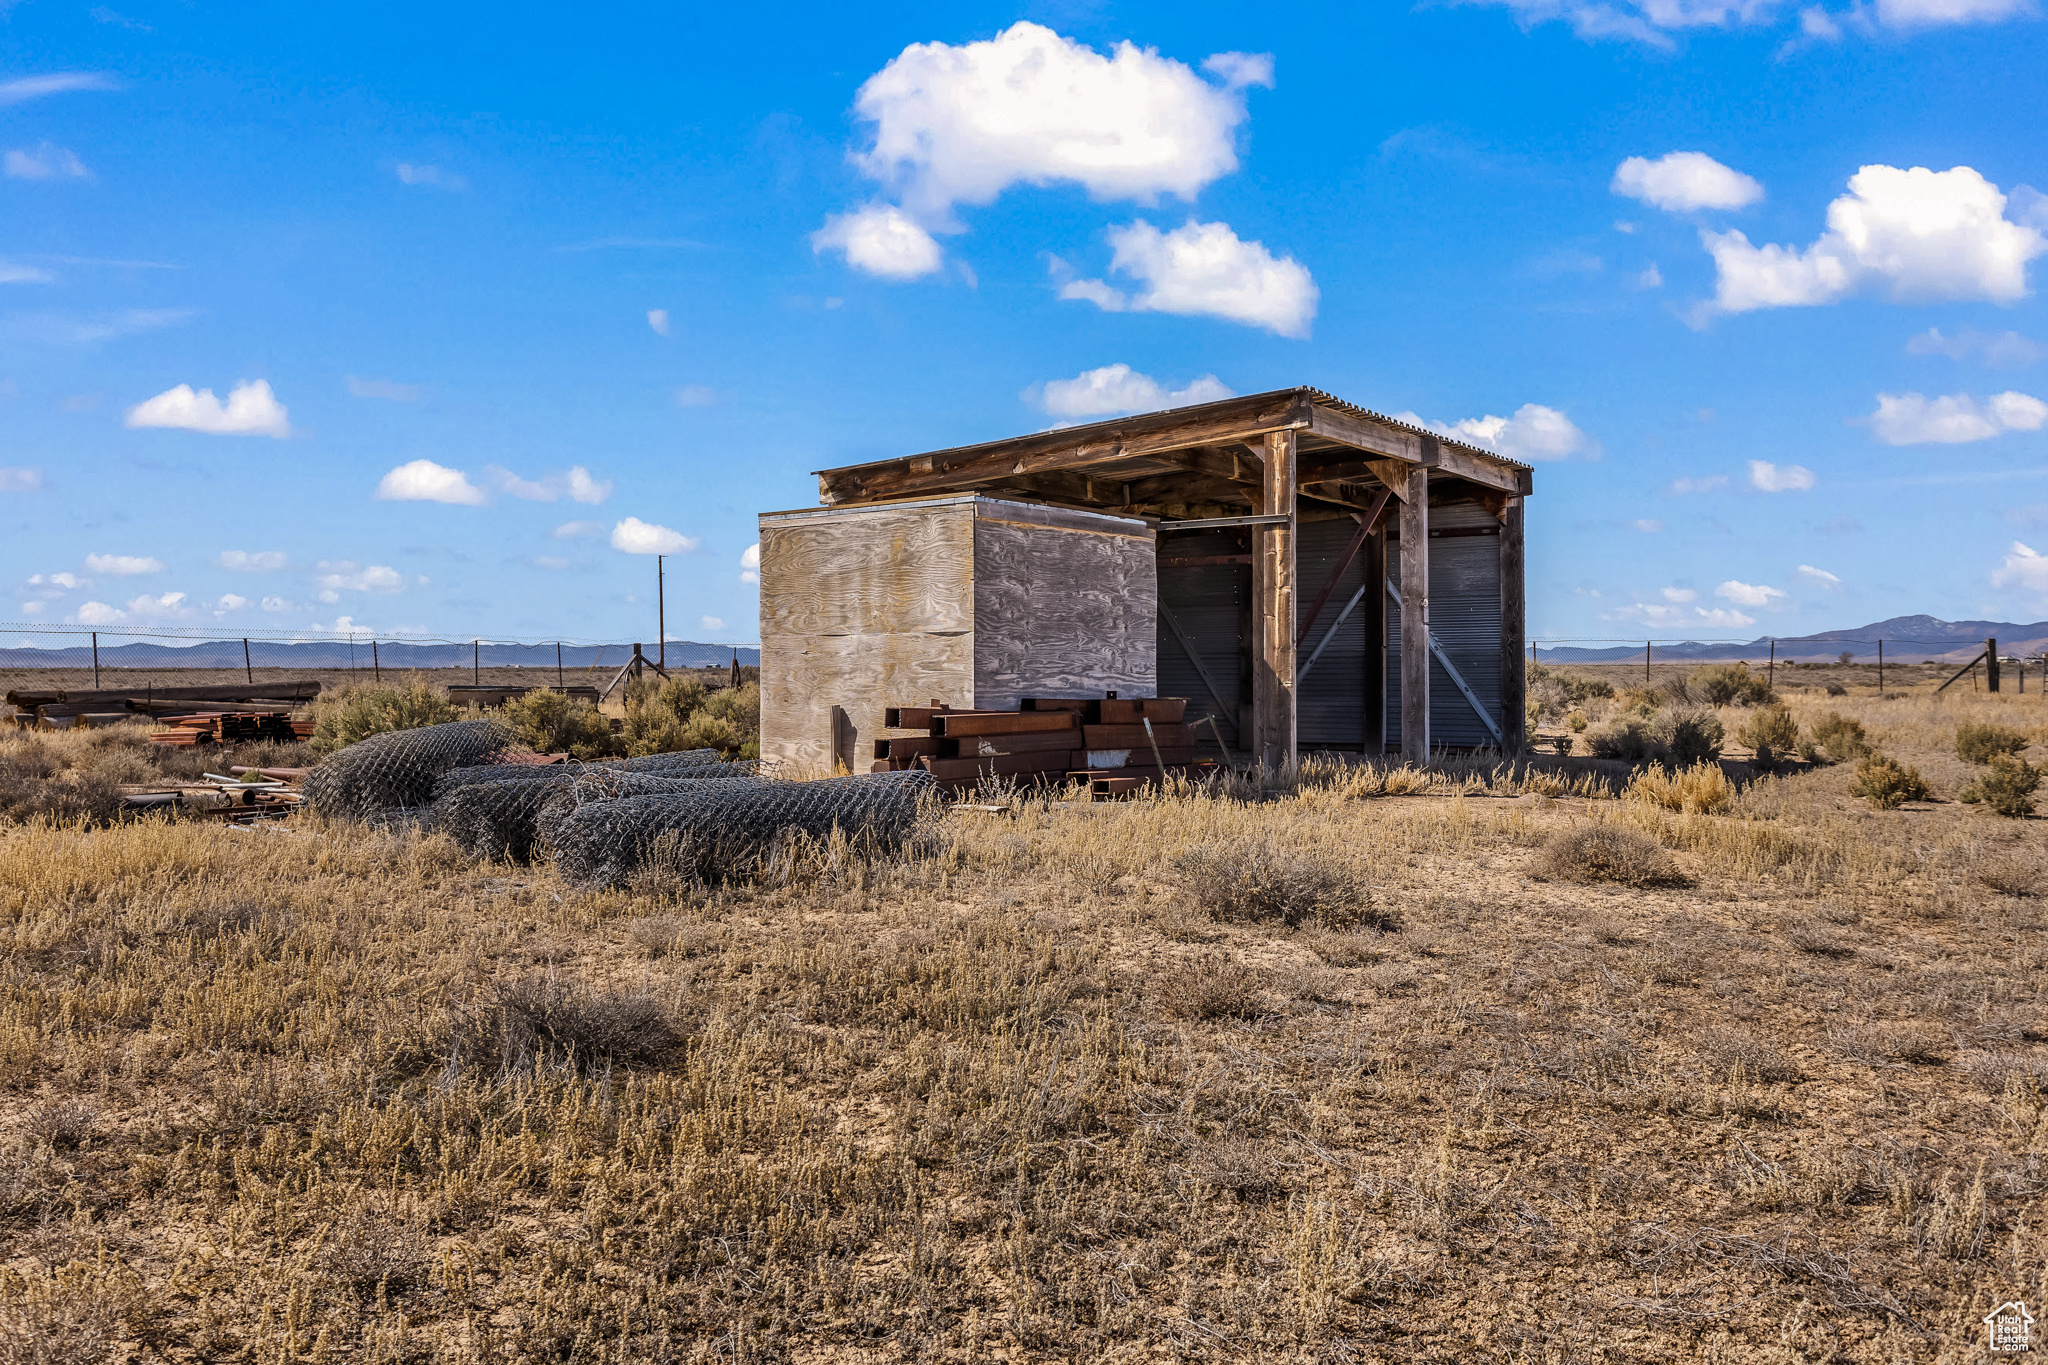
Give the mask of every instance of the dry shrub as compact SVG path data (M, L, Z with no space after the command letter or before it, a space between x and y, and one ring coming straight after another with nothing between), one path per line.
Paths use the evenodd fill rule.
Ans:
M2025 733L2015 728L1993 723L1964 723L1957 727L1954 746L1958 759L1977 765L1987 765L1998 755L2016 755L2028 747L2029 739Z
M47 1101L30 1111L23 1129L24 1136L33 1144L47 1146L54 1151L70 1151L87 1144L98 1129L100 1115L98 1106L90 1098Z
M1955 1051L1954 1041L1945 1033L1926 1025L1896 1022L1846 1028L1830 1034L1830 1041L1848 1056L1872 1065L1893 1061L1926 1066L1945 1065Z
M1651 721L1639 715L1627 714L1618 717L1604 725L1587 733L1585 737L1589 751L1593 757L1639 763L1658 757L1660 749Z
M1178 858L1173 865L1184 876L1197 902L1216 920L1228 922L1280 922L1292 928L1312 922L1331 930L1366 925L1388 931L1399 927L1398 916L1388 908L1375 906L1370 886L1360 874L1328 852L1288 850L1263 837L1249 836L1204 846Z
M1772 703L1757 708L1745 721L1736 734L1738 741L1752 749L1759 764L1767 767L1779 758L1796 750L1799 743L1799 727L1789 709L1781 703Z
M1668 760L1682 768L1718 760L1725 740L1725 728L1717 713L1702 707L1673 708L1658 718L1654 732L1658 746Z
M1855 955L1856 949L1836 928L1823 922L1808 920L1793 925L1786 930L1787 941L1800 951L1824 957L1847 958Z
M1228 1191L1243 1202L1263 1202L1285 1194L1287 1186L1284 1168L1267 1148L1239 1137L1226 1137L1202 1146L1190 1152L1182 1168L1186 1174L1205 1187Z
M1252 1019L1267 1012L1265 974L1245 962L1219 954L1210 954L1179 962L1159 973L1152 991L1159 1012L1171 1019L1193 1021L1229 1018Z
M1999 815L2011 818L2023 818L2033 813L2035 802L2034 794L2042 782L2043 770L2010 753L1997 751L1991 757L1986 771L1958 792L1957 800L1967 803L1981 803Z
M1634 779L1625 793L1625 798L1673 811L1694 814L1719 812L1732 804L1734 789L1717 763L1702 761L1672 773L1660 768L1648 769Z
M588 702L554 690L536 689L504 703L501 716L521 744L539 754L567 752L580 761L601 757L615 752L609 721Z
M1903 765L1884 755L1872 753L1858 765L1856 776L1850 787L1850 795L1866 799L1874 809L1895 809L1908 801L1923 801L1931 799L1931 789L1915 768Z
M324 756L375 734L417 728L454 721L459 715L443 691L416 672L397 685L351 685L323 694L312 706L315 728L311 746L314 752Z
M1830 711L1809 727L1810 745L1814 750L1811 758L1837 763L1860 759L1874 753L1865 728L1859 720Z
M1687 690L1700 701L1712 706L1756 706L1773 700L1773 694L1766 679L1751 674L1745 663L1704 665L1691 673L1686 680Z
M1544 843L1537 858L1536 873L1544 879L1586 884L1611 883L1641 888L1689 885L1689 881L1665 850L1642 834L1609 825L1592 825L1558 833Z
M1389 955L1375 934L1319 932L1305 937L1303 943L1326 964L1332 967L1345 968L1370 966L1383 960Z
M328 1279L353 1293L359 1300L370 1301L385 1297L395 1298L426 1285L432 1264L431 1246L419 1228L372 1209L359 1211L331 1226L318 1254L317 1264Z
M681 1042L681 1035L661 1005L649 996L598 991L580 985L537 976L496 989L492 997L465 1013L457 1042L458 1053L470 1061L510 1074L542 1065L574 1064L586 1068L613 1062L639 1062L657 1059Z
M1799 1081L1803 1073L1783 1053L1739 1027L1721 1026L1708 1029L1701 1037L1700 1052L1723 1078L1736 1081L1787 1083Z
M2041 887L2041 871L2036 865L2016 856L1994 856L1980 858L1972 871L1978 883L1991 890L2013 897L2031 897L2039 894Z

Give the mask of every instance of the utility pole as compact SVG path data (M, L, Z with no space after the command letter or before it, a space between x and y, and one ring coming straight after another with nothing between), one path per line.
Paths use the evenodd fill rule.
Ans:
M1879 698L1884 699L1884 665L1883 642L1880 637L1877 644Z
M657 667L665 668L665 581L663 569L664 556L657 554L658 643L658 652Z

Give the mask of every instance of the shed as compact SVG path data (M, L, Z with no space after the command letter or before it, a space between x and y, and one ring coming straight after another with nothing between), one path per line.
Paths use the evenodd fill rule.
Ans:
M821 508L761 515L762 754L772 764L861 768L886 706L939 699L953 706L1014 707L1025 695L1185 695L1241 752L1275 765L1308 748L1397 753L1417 761L1439 748L1520 750L1524 742L1523 500L1533 491L1529 466L1302 387L818 472Z

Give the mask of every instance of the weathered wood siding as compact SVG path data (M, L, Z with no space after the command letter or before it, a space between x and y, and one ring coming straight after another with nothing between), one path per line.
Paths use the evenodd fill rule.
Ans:
M820 775L832 766L833 706L843 707L850 722L849 749L836 759L864 772L887 705L924 703L935 697L957 707L974 704L974 499L958 497L910 506L761 516L762 756L766 767Z
M987 499L977 503L974 525L974 705L1012 709L1025 696L1100 695L1113 689L1126 696L1154 695L1157 675L1157 590L1154 539L1148 526L1131 519Z

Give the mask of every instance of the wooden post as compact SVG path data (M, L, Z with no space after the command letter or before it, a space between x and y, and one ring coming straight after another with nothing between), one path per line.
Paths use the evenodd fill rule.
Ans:
M1386 615L1387 541L1383 519L1364 550L1366 583L1372 585L1361 607L1366 635L1366 653L1363 674L1363 751L1367 757L1383 757L1386 749Z
M1878 676L1879 698L1884 699L1884 667L1883 642L1881 638L1877 641Z
M1651 651L1653 642L1646 640L1645 655L1645 688L1649 688L1651 673Z
M1775 662L1775 638L1770 639L1770 653L1767 671L1767 688L1774 688Z
M373 636L372 644L373 650L373 676L376 682L381 684L381 664L378 645Z
M1986 670L1986 691L1992 693L2000 692L2000 662L1998 657L1995 637L1987 638L1985 650Z
M1417 464L1406 467L1400 518L1402 753L1403 761L1420 764L1428 762L1431 753L1430 704L1428 466ZM1436 444L1434 436L1423 438L1430 447Z
M1521 496L1508 496L1503 506L1498 547L1498 569L1501 615L1501 662L1500 703L1502 710L1503 752L1510 758L1519 757L1526 747L1526 671L1522 648L1526 627L1523 503Z
M1296 441L1292 429L1266 435L1260 513L1288 516L1285 523L1256 526L1253 532L1254 604L1259 632L1253 675L1253 756L1270 771L1293 762L1296 743L1296 641L1297 609L1296 554Z
M837 775L843 767L848 772L852 771L851 752L853 744L853 728L849 715L843 707L834 704L830 709L831 734L829 738L831 775Z

